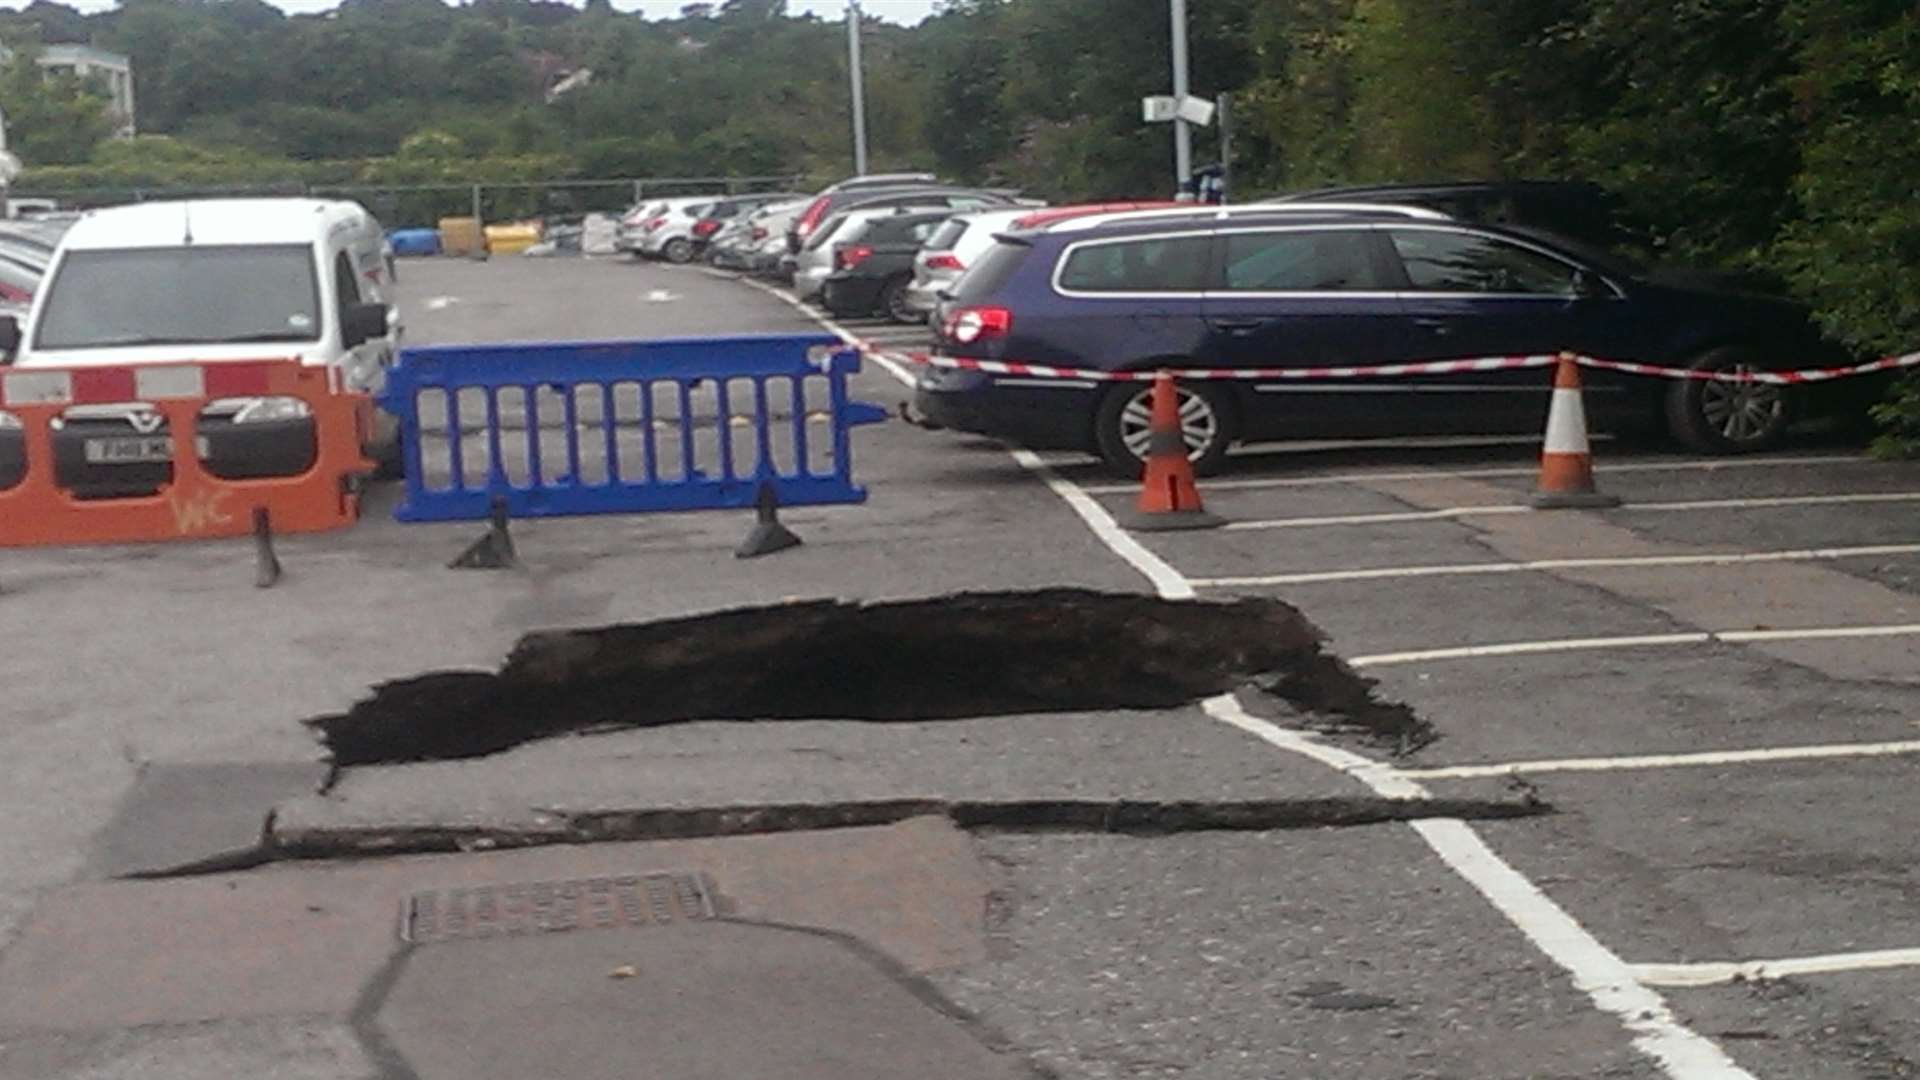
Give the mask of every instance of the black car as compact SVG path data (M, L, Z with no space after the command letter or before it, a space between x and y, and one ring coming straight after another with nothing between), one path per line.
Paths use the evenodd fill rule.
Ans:
M1840 362L1801 308L1777 298L1661 283L1633 265L1582 245L1508 228L1403 214L1290 207L1206 217L1095 219L1005 236L957 282L937 328L950 355L1109 370L1339 366L1573 352L1723 373ZM1216 468L1234 441L1294 438L1539 432L1543 428L1550 379L1537 369L1391 378L1193 381L1180 387L1187 441L1199 469ZM931 421L947 427L1004 436L1038 447L1094 450L1118 472L1135 473L1148 440L1145 384L993 377L973 371L929 369L917 387L917 406ZM1778 386L1749 382L1661 378L1590 371L1587 408L1598 426L1617 429L1663 426L1684 443L1708 451L1755 451L1778 442L1802 400Z
M835 236L834 270L823 284L824 305L837 316L852 317L880 314L902 323L923 321L907 303L906 292L913 275L913 259L928 237L953 215L951 210L907 212L869 221L851 236Z
M1374 203L1417 206L1436 210L1460 220L1489 225L1543 230L1586 244L1607 249L1643 247L1643 230L1631 224L1618 198L1597 184L1581 181L1507 180L1334 187L1295 193L1266 200L1267 205L1315 202Z

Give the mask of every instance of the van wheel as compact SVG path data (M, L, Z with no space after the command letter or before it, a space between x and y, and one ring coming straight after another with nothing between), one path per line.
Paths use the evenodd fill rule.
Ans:
M1763 450L1780 442L1792 420L1792 402L1785 387L1767 383L1687 378L1668 389L1666 405L1668 428L1676 439L1695 450L1712 453L1737 453ZM1688 365L1693 370L1738 375L1763 370L1751 350L1736 346L1710 350Z
M688 263L693 259L694 251L692 242L684 238L676 238L667 242L663 248L663 254L668 261L676 265L683 265Z
M1095 448L1110 473L1123 479L1140 478L1151 437L1151 383L1124 383L1113 386L1103 395L1095 411ZM1176 394L1188 456L1197 475L1210 475L1219 471L1237 432L1231 401L1225 389L1206 383L1177 383Z

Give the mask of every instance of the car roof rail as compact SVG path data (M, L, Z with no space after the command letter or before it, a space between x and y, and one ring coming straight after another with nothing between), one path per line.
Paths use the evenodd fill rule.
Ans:
M1296 203L1258 203L1221 206L1196 204L1192 206L1124 211L1071 218L1052 224L1047 231L1062 232L1083 231L1111 224L1188 219L1223 221L1249 216L1274 216L1290 214L1372 214L1421 220L1444 221L1455 220L1449 215L1429 208L1389 203L1300 202Z

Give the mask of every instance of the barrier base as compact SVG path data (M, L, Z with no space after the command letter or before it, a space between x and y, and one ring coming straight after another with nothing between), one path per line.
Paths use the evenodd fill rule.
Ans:
M777 519L778 498L771 484L762 483L756 497L757 522L735 552L736 558L744 559L761 556L801 545L803 541Z
M509 531L507 502L503 497L492 500L488 531L477 541L448 564L452 569L509 569L518 565L517 554Z
M1203 510L1145 512L1129 508L1116 512L1116 519L1121 525L1131 531L1151 532L1156 531L1179 531L1217 528L1225 524L1224 519Z
M735 551L736 558L751 558L802 545L803 541L778 521L770 523L757 523Z
M282 567L273 546L273 539L269 511L264 508L256 508L253 513L253 533L255 542L256 568L255 586L262 589L273 587L282 577Z
M1617 507L1623 504L1620 497L1598 492L1535 492L1530 499L1531 506L1536 509L1600 509Z

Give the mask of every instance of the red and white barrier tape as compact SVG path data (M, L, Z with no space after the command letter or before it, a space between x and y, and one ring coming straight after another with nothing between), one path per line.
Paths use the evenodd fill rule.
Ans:
M1736 382L1754 382L1776 385L1787 385L1826 381L1884 371L1903 369L1920 365L1920 353L1911 353L1900 356L1888 357L1856 365L1784 371L1754 371L1736 374L1683 368L1670 368L1627 361L1610 360L1580 355L1575 358L1582 366L1648 376Z
M1313 380L1457 374L1548 367L1556 363L1560 354L1527 355L1455 359L1367 366L1340 366L1233 368L1178 368L1174 373L1182 380ZM1735 373L1668 367L1578 355L1572 357L1581 366L1655 377L1787 385L1817 382L1920 366L1920 352L1843 367ZM1016 377L1106 382L1149 382L1157 376L1157 370L1106 370L944 356L884 350L861 341L861 351L926 366Z

